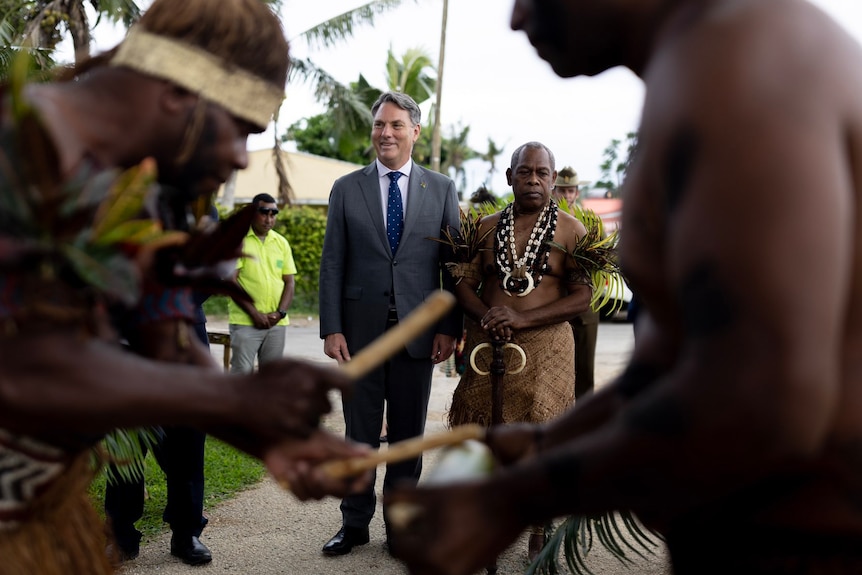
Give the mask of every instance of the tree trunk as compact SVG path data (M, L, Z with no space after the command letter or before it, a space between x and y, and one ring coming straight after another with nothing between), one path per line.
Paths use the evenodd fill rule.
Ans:
M73 44L74 50L75 63L79 64L90 56L90 47L91 37L89 23L81 0L67 0L66 5L62 8L69 15L68 25Z
M435 112L432 136L431 165L431 169L438 172L440 171L441 155L441 136L440 132L441 116L441 103L443 80L445 48L446 40L446 32L448 16L448 0L443 0L443 9L440 46L439 59L437 70L438 76L436 88L436 97Z

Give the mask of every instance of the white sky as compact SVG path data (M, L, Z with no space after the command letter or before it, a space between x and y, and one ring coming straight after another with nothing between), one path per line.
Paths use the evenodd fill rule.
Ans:
M512 1L496 2L485 0L449 0L446 53L444 63L441 117L444 128L457 124L470 125L469 146L484 152L489 137L505 150L498 160L498 171L491 182L491 189L500 196L508 191L504 173L512 152L519 145L530 140L542 141L555 153L558 169L571 164L583 179L594 181L599 178L603 151L613 138L624 139L625 134L637 128L644 91L640 80L625 69L614 69L594 78L560 79L536 53L522 32L515 33L508 27ZM402 7L378 17L376 27L360 27L354 38L329 49L309 48L295 38L305 29L365 3L361 0L284 0L283 20L293 56L308 57L344 84L356 80L362 73L374 87L384 88L386 55L390 45L399 59L407 49L422 47L435 63L438 59L443 0L405 0ZM296 120L322 112L325 108L313 100L310 85L289 84L279 123L280 132ZM845 26L858 39L862 42L862 3L858 0L811 0ZM489 166L475 161L468 171L466 196L483 183ZM97 49L112 47L121 37L121 31L97 30ZM270 147L273 139L272 130L249 139L250 150ZM427 116L430 101L421 107Z

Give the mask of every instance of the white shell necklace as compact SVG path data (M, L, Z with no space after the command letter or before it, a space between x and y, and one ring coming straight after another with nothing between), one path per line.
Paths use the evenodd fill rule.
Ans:
M524 297L535 289L541 281L547 269L547 263L550 246L546 243L553 240L558 214L555 202L549 202L543 209L536 221L526 245L522 257L518 257L515 236L514 202L502 210L497 225L495 237L496 266L503 291L510 296L514 293L520 297Z

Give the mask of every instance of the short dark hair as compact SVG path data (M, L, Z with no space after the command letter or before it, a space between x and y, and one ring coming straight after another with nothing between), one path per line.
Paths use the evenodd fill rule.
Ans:
M553 152L548 147L541 143L536 141L531 141L519 146L513 153L511 159L511 164L510 168L514 171L517 167L520 161L522 153L527 149L541 149L545 151L549 158L551 170L555 170L555 158Z
M260 193L255 195L252 201L252 206L258 207L262 203L277 203L273 196L269 194L265 193Z
M382 93L373 104L371 108L372 116L376 115L377 112L384 103L392 103L401 109L408 112L410 119L414 126L421 124L421 111L418 105L413 98L406 94L391 91Z

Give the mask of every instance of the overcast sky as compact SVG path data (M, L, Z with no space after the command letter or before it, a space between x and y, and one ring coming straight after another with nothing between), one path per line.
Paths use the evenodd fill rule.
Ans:
M638 126L644 91L641 81L626 69L614 69L594 78L560 79L536 53L522 32L513 32L508 25L512 1L449 0L446 52L444 61L441 118L444 127L459 123L471 126L469 143L475 150L484 151L489 137L505 150L498 162L499 171L490 184L496 194L508 192L504 172L512 152L519 145L530 140L542 141L555 153L558 168L571 164L583 179L594 181L599 178L603 151L613 138L622 139ZM297 40L291 44L294 55L308 56L342 82L355 81L361 72L373 86L385 87L385 58L390 45L398 58L409 48L423 47L436 63L438 57L443 0L406 0L401 8L380 17L375 27L358 29L354 39L336 48L324 50L309 48ZM309 27L364 3L356 0L284 0L283 21L288 37L293 38ZM289 85L280 123L286 126L298 119L323 110L313 101L308 85ZM858 0L815 0L820 5L862 41L862 3ZM484 164L471 167L467 188L468 195L483 182L488 168ZM267 137L262 145L271 145Z
M488 137L504 149L490 188L499 195L507 191L504 173L513 149L529 140L543 141L555 153L558 169L568 164L575 168L582 179L595 181L599 177L603 151L613 138L622 139L637 128L644 91L640 80L625 69L614 69L594 78L559 79L537 55L523 33L515 33L508 27L512 1L450 0L443 76L442 121L444 128L459 124L471 126L469 145L480 151L486 150ZM435 63L438 59L443 0L406 0L401 8L380 16L375 27L360 27L353 39L327 50L306 46L295 37L310 27L365 3L361 0L284 0L282 19L294 56L309 57L343 83L356 80L361 72L373 86L384 88L386 55L390 45L398 58L409 48L423 48ZM281 114L279 132L298 119L322 112L324 107L314 102L309 85L290 84ZM856 38L862 41L862 0L812 0L843 24ZM488 165L471 166L466 190L468 194L484 182ZM119 40L119 33L106 31L97 34L99 48L110 47ZM249 139L251 150L272 145L272 131Z

